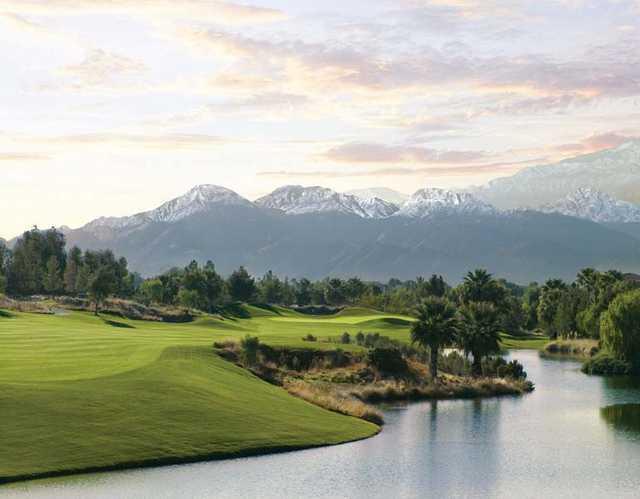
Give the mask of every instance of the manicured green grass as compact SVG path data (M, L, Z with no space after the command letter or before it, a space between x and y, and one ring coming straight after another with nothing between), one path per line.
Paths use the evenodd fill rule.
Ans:
M547 336L531 334L514 336L506 334L501 334L501 344L504 349L531 349L542 350L549 341L549 337Z
M250 333L269 345L314 348L355 350L361 347L334 343L344 332L379 333L401 341L409 341L410 318L363 309L348 309L332 316L309 316L278 307L243 306L224 316L204 316L189 324L146 322L75 312L60 316L14 313L0 313L0 482L10 478L215 458L346 442L374 435L379 428L369 423L327 411L293 397L280 388L268 384L218 357L213 348L214 341L237 340ZM506 338L505 346L513 348L539 348L546 338ZM317 343L302 340L308 333L318 337Z
M123 466L176 462L208 457L212 458L344 442L373 435L379 429L370 423L329 412L296 398L223 360L214 353L213 342L251 334L270 344L318 348L336 348L336 343L304 343L301 338L310 332L319 337L338 337L344 330L356 334L362 323L395 318L372 312L367 314L343 312L340 317L316 318L281 309L246 307L241 315L246 317L205 317L188 324L171 324L137 321L75 312L62 316L13 313L0 315L0 418L2 431L0 451L0 479ZM384 334L400 339L407 339L407 326L402 324L385 330Z

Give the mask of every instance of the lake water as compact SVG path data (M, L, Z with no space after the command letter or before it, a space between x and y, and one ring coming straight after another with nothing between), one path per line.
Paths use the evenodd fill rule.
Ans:
M540 358L535 351L517 351L510 355L522 362L536 386L535 392L522 398L428 402L389 408L386 412L387 425L378 437L356 443L277 455L134 471L89 475L13 485L0 489L0 496L12 498L154 498L333 498L496 497L537 498L640 497L640 404L640 384L634 380L591 377L582 374L576 362Z

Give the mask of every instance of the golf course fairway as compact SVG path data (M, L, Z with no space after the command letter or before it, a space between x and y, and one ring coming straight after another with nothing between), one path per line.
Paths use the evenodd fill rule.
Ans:
M368 422L330 412L296 398L217 356L212 342L252 335L268 344L329 348L342 346L322 341L312 345L301 340L309 332L321 338L337 337L344 332L377 331L398 339L408 337L408 322L400 317L356 309L328 317L305 316L285 309L243 306L239 314L232 317L202 317L187 325L137 321L78 312L50 315L7 313L0 314L0 410L2 422L0 454L0 482L80 472L166 464L264 453L341 443L375 435L380 428Z

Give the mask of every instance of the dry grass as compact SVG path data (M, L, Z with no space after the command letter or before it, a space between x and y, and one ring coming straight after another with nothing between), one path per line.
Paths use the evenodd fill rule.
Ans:
M567 340L559 340L553 341L545 345L544 350L545 354L560 355L564 355L581 358L591 358L599 352L599 346L597 341L592 339L571 339Z
M289 393L306 401L331 411L359 418L380 425L384 424L382 413L373 407L354 397L343 392L328 384L317 384L313 385L302 381L297 380L285 382L284 387Z
M373 384L362 387L353 387L350 392L355 397L365 402L378 403L376 402L407 400L452 399L463 399L492 397L510 395L520 395L533 391L533 384L524 380L516 380L500 378L476 378L452 376L447 376L439 379L437 383L421 384L415 384L399 382L385 382Z

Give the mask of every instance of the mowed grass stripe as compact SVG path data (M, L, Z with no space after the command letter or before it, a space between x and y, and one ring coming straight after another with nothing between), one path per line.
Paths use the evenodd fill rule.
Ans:
M76 312L66 316L22 314L0 319L0 411L3 444L0 448L0 481L15 478L137 465L169 463L340 443L373 435L379 430L375 425L326 411L294 397L218 357L211 346L215 340L240 338L248 333L259 336L263 342L275 345L333 348L339 345L327 343L309 344L301 340L308 332L337 337L344 331L343 323L309 322L308 317L282 310L272 311L247 306L245 319L205 317L189 324L169 324L113 319L133 327L115 327L90 314ZM281 323L273 319L285 316L306 320ZM406 328L398 328L392 333L399 338L408 338Z

